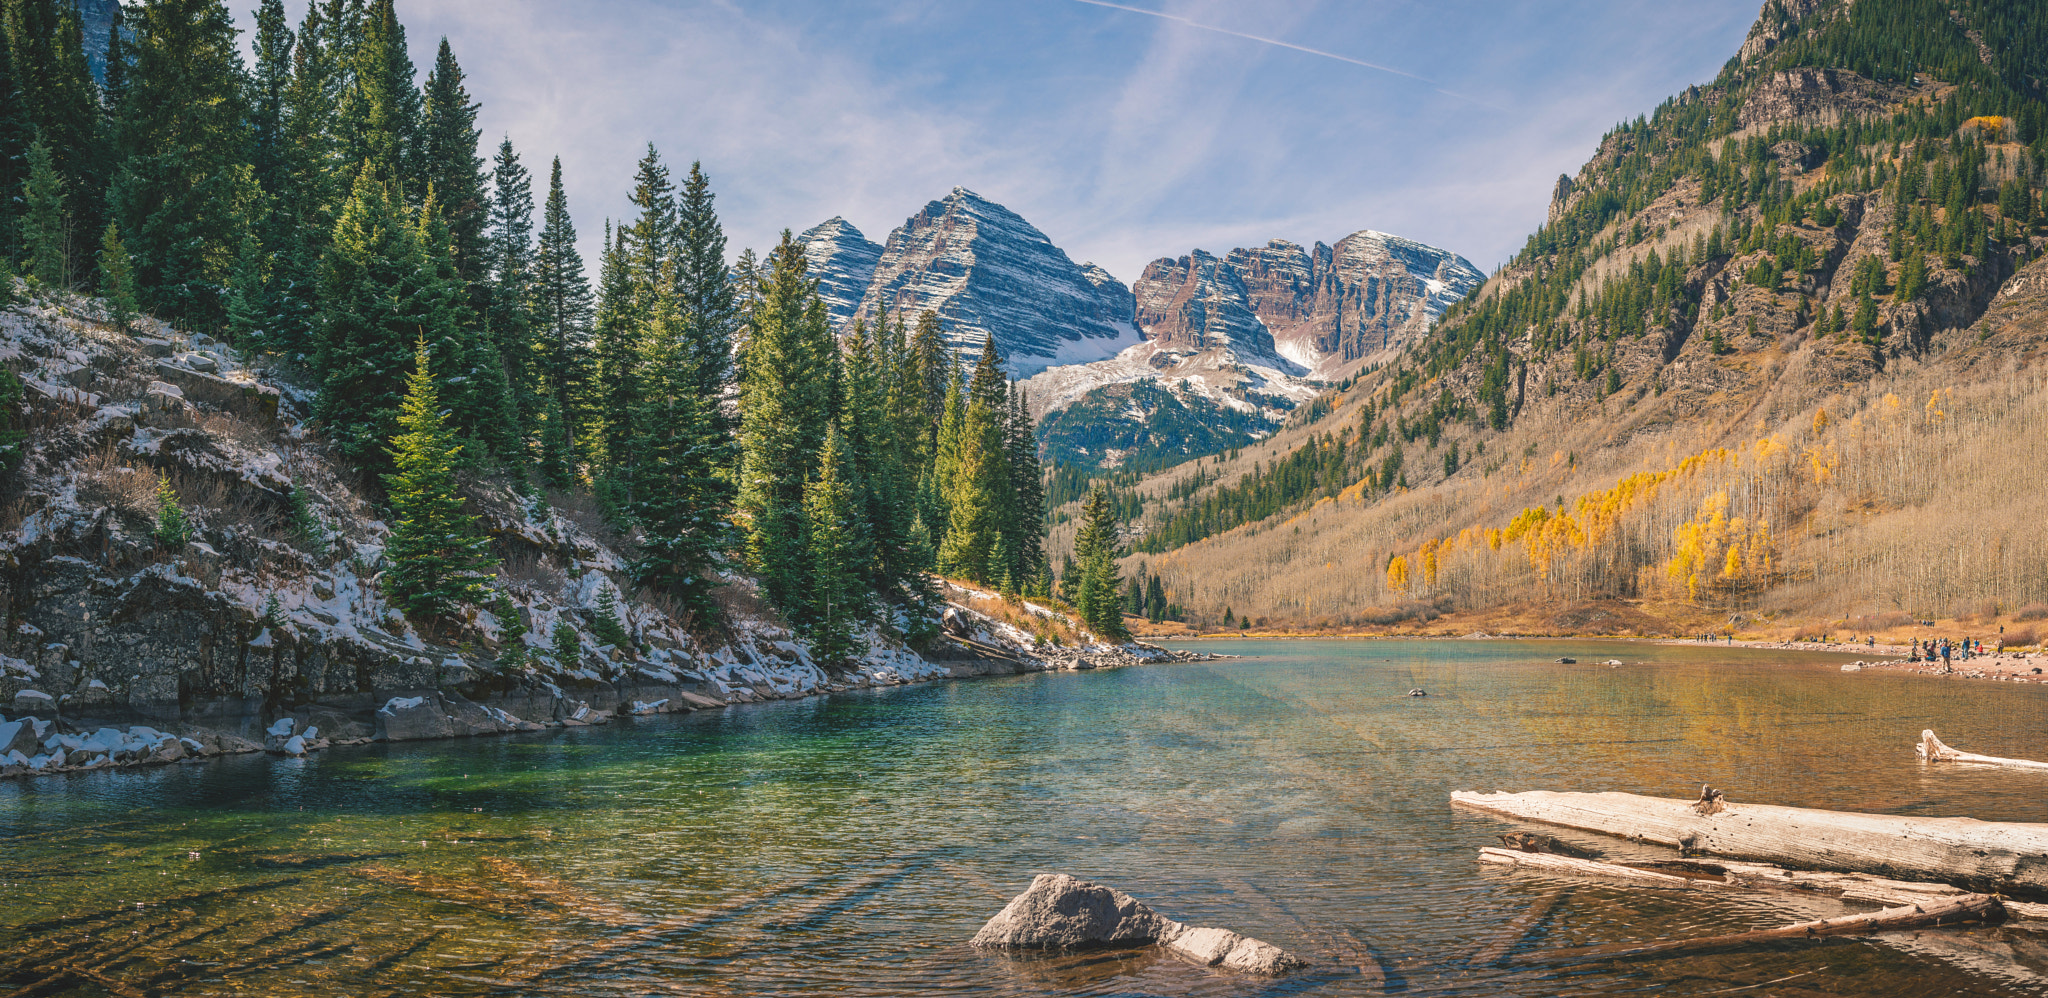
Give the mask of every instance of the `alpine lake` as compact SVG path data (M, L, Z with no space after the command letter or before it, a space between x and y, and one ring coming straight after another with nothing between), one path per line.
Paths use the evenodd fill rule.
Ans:
M1452 790L1615 790L1688 798L1709 782L1735 802L2048 822L2048 774L1920 764L1911 748L1924 727L1975 753L2048 758L2048 687L1838 670L1855 656L1586 641L1240 641L1193 645L1242 659L926 684L504 737L335 749L300 760L261 756L0 783L0 993L15 995L1040 995L2026 995L2048 991L2048 922L1958 928L1699 957L1517 968L1515 957L1561 947L1744 931L1850 911L1835 900L1562 880L1480 866L1476 851L1517 826L1448 805ZM1230 928L1316 960L1315 968L1282 979L1235 977L1146 949L1020 956L969 948L975 930L1041 872L1064 872L1119 888L1181 922ZM1647 846L1558 832L1617 857L1670 855ZM1506 961L1470 958L1507 940Z

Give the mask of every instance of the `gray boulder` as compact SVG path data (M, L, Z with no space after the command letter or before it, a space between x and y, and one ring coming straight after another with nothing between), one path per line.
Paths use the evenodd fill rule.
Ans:
M23 755L32 757L40 752L40 744L36 734L35 718L24 716L11 721L0 721L0 757L4 757L11 751L20 751Z
M456 732L448 716L441 708L437 697L427 694L413 697L393 697L375 713L376 727L375 738L380 741L402 741L435 739L453 737Z
M978 932L970 943L977 947L1031 949L1068 949L1105 945L1141 945L1156 941L1171 922L1123 892L1063 874L1039 874L1026 891L1016 897Z
M970 943L977 947L1009 949L1075 949L1096 946L1134 946L1156 943L1177 957L1205 966L1245 973L1278 976L1309 966L1308 961L1270 944L1221 928L1190 926L1169 919L1121 891L1062 874L1041 874L978 932Z

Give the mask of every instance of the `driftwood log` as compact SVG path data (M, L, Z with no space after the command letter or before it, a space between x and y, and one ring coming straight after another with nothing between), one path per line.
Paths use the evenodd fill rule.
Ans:
M1931 729L1922 731L1920 743L1916 747L1916 751L1923 760L1929 762L1961 762L2021 769L2048 770L2048 762L1990 756L1959 751L1942 743Z
M1693 886L1695 878L1680 875L1563 855L1527 852L1490 847L1481 847L1478 858L1481 863L1516 867L1540 872L1570 876L1585 876L1625 880L1665 887L1682 888Z
M1584 830L1677 848L1687 853L1765 862L1801 869L1858 872L1909 880L1940 881L1987 893L2002 893L2028 900L2048 900L2048 824L1986 822L1968 818L1935 818L1854 813L1722 801L1717 813L1702 816L1689 801L1621 793L1528 792L1524 793L1477 793L1462 790L1451 795L1452 804L1510 818Z
M1980 894L1968 894L1949 899L1884 909L1874 912L1803 922L1771 929L1686 939L1600 945L1550 951L1511 961L1518 964L1540 964L1701 954L1775 943L1793 943L1835 936L1855 935L1973 923L1996 923L2005 920L2006 910L1998 897Z

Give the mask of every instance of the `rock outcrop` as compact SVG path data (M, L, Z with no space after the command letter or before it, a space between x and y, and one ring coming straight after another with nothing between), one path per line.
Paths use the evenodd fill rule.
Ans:
M1061 950L1157 944L1178 957L1204 966L1275 977L1308 966L1308 961L1272 945L1226 929L1186 925L1167 918L1124 892L1063 874L1039 874L1030 886L983 926L970 942L975 947L1001 949Z

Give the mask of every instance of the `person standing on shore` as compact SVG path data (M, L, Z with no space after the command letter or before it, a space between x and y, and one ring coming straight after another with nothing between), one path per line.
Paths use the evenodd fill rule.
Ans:
M1940 652L1945 671L1952 669L1951 658L1951 646L1945 638L1941 645Z

